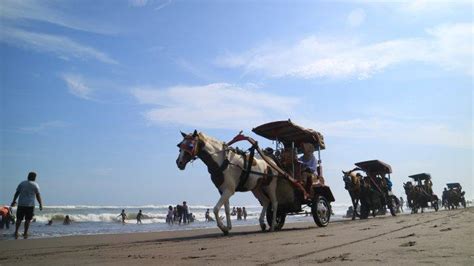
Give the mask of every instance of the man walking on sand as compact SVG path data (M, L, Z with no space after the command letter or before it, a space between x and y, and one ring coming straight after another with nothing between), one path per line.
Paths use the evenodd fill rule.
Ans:
M28 236L28 230L30 222L34 216L35 200L35 196L39 204L39 208L41 212L43 207L41 196L40 197L39 185L35 182L36 178L36 173L31 171L28 175L28 180L21 182L18 186L12 202L10 206L15 206L17 198L19 197L18 203L17 214L16 228L14 233L16 240L19 236L18 231L20 226L23 219L25 219L24 230L23 238L24 236L25 240Z

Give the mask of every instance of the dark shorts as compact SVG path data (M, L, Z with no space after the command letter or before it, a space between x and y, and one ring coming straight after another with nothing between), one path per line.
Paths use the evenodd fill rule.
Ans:
M34 215L34 206L30 207L24 206L18 206L17 211L17 219L18 221L22 221L24 219L27 221L33 220L32 219Z

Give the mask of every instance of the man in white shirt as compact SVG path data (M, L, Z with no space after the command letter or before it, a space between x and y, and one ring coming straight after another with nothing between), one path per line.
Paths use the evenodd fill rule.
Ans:
M25 219L24 232L24 236L25 240L28 236L28 230L30 222L34 215L35 201L35 197L39 204L39 209L42 210L42 201L39 190L39 185L35 182L36 178L36 173L31 171L28 175L28 180L21 182L18 186L12 202L10 206L16 206L16 199L19 197L17 212L17 217L15 233L15 238L18 238L18 231L20 226L23 219Z

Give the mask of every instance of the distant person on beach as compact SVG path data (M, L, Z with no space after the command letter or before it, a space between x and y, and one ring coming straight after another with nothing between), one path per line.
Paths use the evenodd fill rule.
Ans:
M127 216L124 209L122 209L122 212L116 217L121 217L122 223L123 224L125 224L125 219L126 221Z
M237 212L236 211L236 207L233 207L233 209L231 213L231 216L235 216Z
M188 215L189 213L189 209L187 205L187 202L185 201L183 201L182 211L183 223L185 224L189 223Z
M142 224L142 221L141 220L143 216L142 210L139 210L139 211L136 217L137 221L137 224Z
M53 220L51 219L47 221L49 222L45 225L50 226L53 224Z
M237 207L237 220L242 220L242 211L241 207Z
M181 225L183 216L183 209L182 205L178 205L176 206L177 212L177 218L179 225Z
M166 223L170 225L174 223L174 211L172 206L170 205L168 208L168 212L166 218Z
M10 207L5 206L1 208L0 209L0 214L1 218L0 225L0 229L3 229L5 225L6 229L9 229L10 223L12 219L12 208Z
M205 221L208 222L211 220L209 219L210 217L210 213L209 209L207 209L205 215Z
M10 206L15 206L17 203L16 201L19 197L18 203L17 214L16 213L17 218L15 232L15 239L19 237L18 231L24 218L25 219L24 230L23 238L24 236L25 240L28 236L28 229L31 221L34 215L35 201L35 197L38 202L40 211L42 211L43 207L39 186L35 181L37 176L35 172L30 172L28 175L27 180L20 183L18 186L12 202Z
M178 221L179 217L178 219L178 214L177 207L173 207L173 220L174 222Z
M246 220L247 216L247 212L245 207L242 207L242 211L244 220Z
M64 221L63 220L63 225L70 225L71 224L71 220L69 216L70 215L66 215Z

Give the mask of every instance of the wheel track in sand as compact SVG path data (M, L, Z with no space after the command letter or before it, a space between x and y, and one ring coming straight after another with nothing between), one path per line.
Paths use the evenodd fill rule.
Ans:
M443 219L450 217L454 217L459 215L469 210L464 209L459 212L452 214L452 213L444 216L413 224L404 226L398 229L387 232L381 233L374 236L364 238L352 241L337 245L316 250L309 252L307 252L292 256L272 261L263 263L256 265L264 266L283 263L288 262L294 259L298 259L322 252L330 250L339 248L350 245L373 239L387 235L417 226L435 221Z

